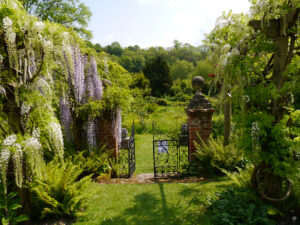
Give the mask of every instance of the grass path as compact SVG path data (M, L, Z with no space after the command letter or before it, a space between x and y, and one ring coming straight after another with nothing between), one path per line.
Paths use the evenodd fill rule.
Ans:
M213 181L209 181L198 183L165 183L143 184L94 184L95 194L88 204L86 215L77 222L76 225L165 225L193 225L197 224L202 225L210 224L209 221L210 215L205 214L205 208L202 203L207 197L212 196L214 192L222 190L230 185L230 181L222 179Z
M146 173L153 173L153 155L152 142L152 138L153 138L151 134L138 134L135 136L136 148L136 169L135 174Z

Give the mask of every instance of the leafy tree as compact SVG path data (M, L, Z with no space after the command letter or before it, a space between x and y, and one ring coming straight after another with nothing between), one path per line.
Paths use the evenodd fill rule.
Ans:
M149 80L147 79L143 73L144 72L140 72L133 75L133 80L130 86L131 90L132 89L136 88L141 89L141 90L145 96L146 95L150 94L151 90L149 86L150 84Z
M119 64L125 68L127 70L131 72L132 71L134 66L132 60L132 58L126 55L122 55L119 59Z
M143 71L145 75L150 82L150 86L152 90L152 95L157 96L155 97L160 97L166 94L170 94L170 89L172 85L172 79L170 75L170 69L167 63L161 56L156 56L151 62L147 63Z
M188 62L184 60L177 60L171 67L170 71L171 75L171 76L174 80L179 79L187 79L189 74L191 73L194 68L193 63Z
M287 198L289 192L283 188L290 188L288 178L292 177L296 170L294 156L295 151L299 150L299 131L296 136L294 132L298 115L293 110L290 95L297 90L296 84L299 83L299 42L296 38L299 34L299 16L300 10L298 1L275 1L261 0L252 2L252 12L250 20L242 15L228 15L222 18L209 36L210 44L212 51L212 60L219 62L216 71L223 84L222 88L224 95L230 91L233 102L240 104L235 113L236 126L240 128L238 135L243 148L247 150L250 157L256 166L252 175L252 183L263 197L271 201L281 201ZM249 26L245 26L248 22Z
M89 8L80 0L20 0L26 10L30 13L38 16L43 20L50 20L48 21L59 23L67 27L73 28L75 30L82 36L87 39L89 39L92 37L92 33L84 27L87 27L89 21L92 14Z
M115 56L121 57L121 56L123 52L123 50L119 42L112 42L111 45L106 46L107 52L108 53L112 55L117 55Z

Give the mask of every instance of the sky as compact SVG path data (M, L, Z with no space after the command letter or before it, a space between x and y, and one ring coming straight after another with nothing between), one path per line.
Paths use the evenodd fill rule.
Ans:
M213 29L217 18L222 15L223 11L228 12L232 9L233 13L249 12L250 4L247 0L82 0L86 5L90 7L92 14L88 29L93 31L93 39L91 40L94 44L98 42L101 46L105 46L117 40L123 48L130 45L138 45L143 48L154 46L170 47L173 46L173 41L176 40L196 46L200 45L205 36Z

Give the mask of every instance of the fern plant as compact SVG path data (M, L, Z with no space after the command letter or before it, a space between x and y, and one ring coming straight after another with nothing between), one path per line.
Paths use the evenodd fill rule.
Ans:
M221 173L220 169L224 169L230 171L236 170L236 166L238 166L243 159L243 154L242 150L237 148L231 143L224 147L222 138L218 137L215 139L210 138L206 143L199 137L200 143L195 142L196 149L197 149L195 154L196 158L200 161L200 165L204 171L202 172L207 172L211 174Z
M33 194L32 197L32 201L38 215L33 215L42 218L50 216L54 216L58 218L64 217L73 218L77 217L84 206L85 201L92 193L90 188L91 184L91 175L78 179L83 170L69 160L64 163L59 163L54 160L47 164L44 164L41 175L30 184L30 189Z
M231 172L223 169L220 170L224 173L239 187L250 187L250 183L252 172L253 174L254 165L252 164L248 164L247 163L246 168L242 169L237 167L237 171L235 171Z

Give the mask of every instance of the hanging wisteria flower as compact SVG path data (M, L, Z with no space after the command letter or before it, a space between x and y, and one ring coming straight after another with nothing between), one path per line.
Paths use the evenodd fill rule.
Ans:
M43 43L45 49L50 50L53 48L53 44L52 41L48 40L44 40Z
M17 137L18 136L14 134L12 135L11 135L5 138L2 144L4 146L12 146L16 143Z
M11 27L13 23L13 22L9 17L5 17L4 19L3 17L3 23L4 29L7 29Z
M53 149L55 153L59 158L63 159L64 149L63 137L60 124L59 124L55 122L51 122L48 126L49 133L50 139L50 141L53 147Z
M102 83L99 78L98 75L97 70L97 66L95 58L93 57L91 60L91 64L92 80L94 88L94 90L93 92L95 100L100 100L102 98L102 94L103 90Z
M34 24L35 29L40 32L44 29L45 25L42 21L36 21Z
M252 147L253 150L258 150L259 148L260 131L260 128L258 122L253 122L251 128L252 145Z
M121 143L122 135L122 118L121 114L122 114L121 108L117 108L116 111L116 134L118 135L117 138L118 145L122 144Z
M23 162L22 164L23 158L23 151L21 149L17 149L14 154L13 156L13 160L15 173L15 177L16 185L21 188L22 187L23 179L23 169L22 171Z
M33 137L31 137L24 141L24 153L25 153L27 157L28 163L31 167L31 170L37 173L39 172L39 169L43 160L43 155L41 150L42 146L40 142L39 141L39 128L35 129L33 133Z
M26 103L23 102L21 106L21 113L20 111L21 115L25 115L28 114L31 108L31 106L26 104Z
M4 190L4 193L7 194L7 190L6 177L8 165L10 157L10 150L7 148L3 148L1 151L0 159L0 163L2 178L2 182Z
M88 118L87 125L87 137L89 149L91 151L94 146L95 148L96 144L95 127L95 122L94 117L93 119L90 115Z
M40 129L39 128L35 128L32 133L32 136L37 139L41 138L40 137Z
M73 133L71 132L72 118L71 112L70 109L70 104L68 99L64 97L60 98L60 108L61 120L65 137L65 139L69 142L73 140Z
M42 95L50 98L52 95L52 89L51 85L47 82L45 78L40 77L40 78L35 81L33 85L34 90L35 90L39 91Z
M108 64L107 58L104 58L103 61L105 74L107 75L109 73Z
M84 73L84 69L85 65L84 64L81 55L80 50L77 46L76 48L73 48L73 56L74 66L73 81L75 96L77 103L81 103L84 91L84 82L85 78Z

